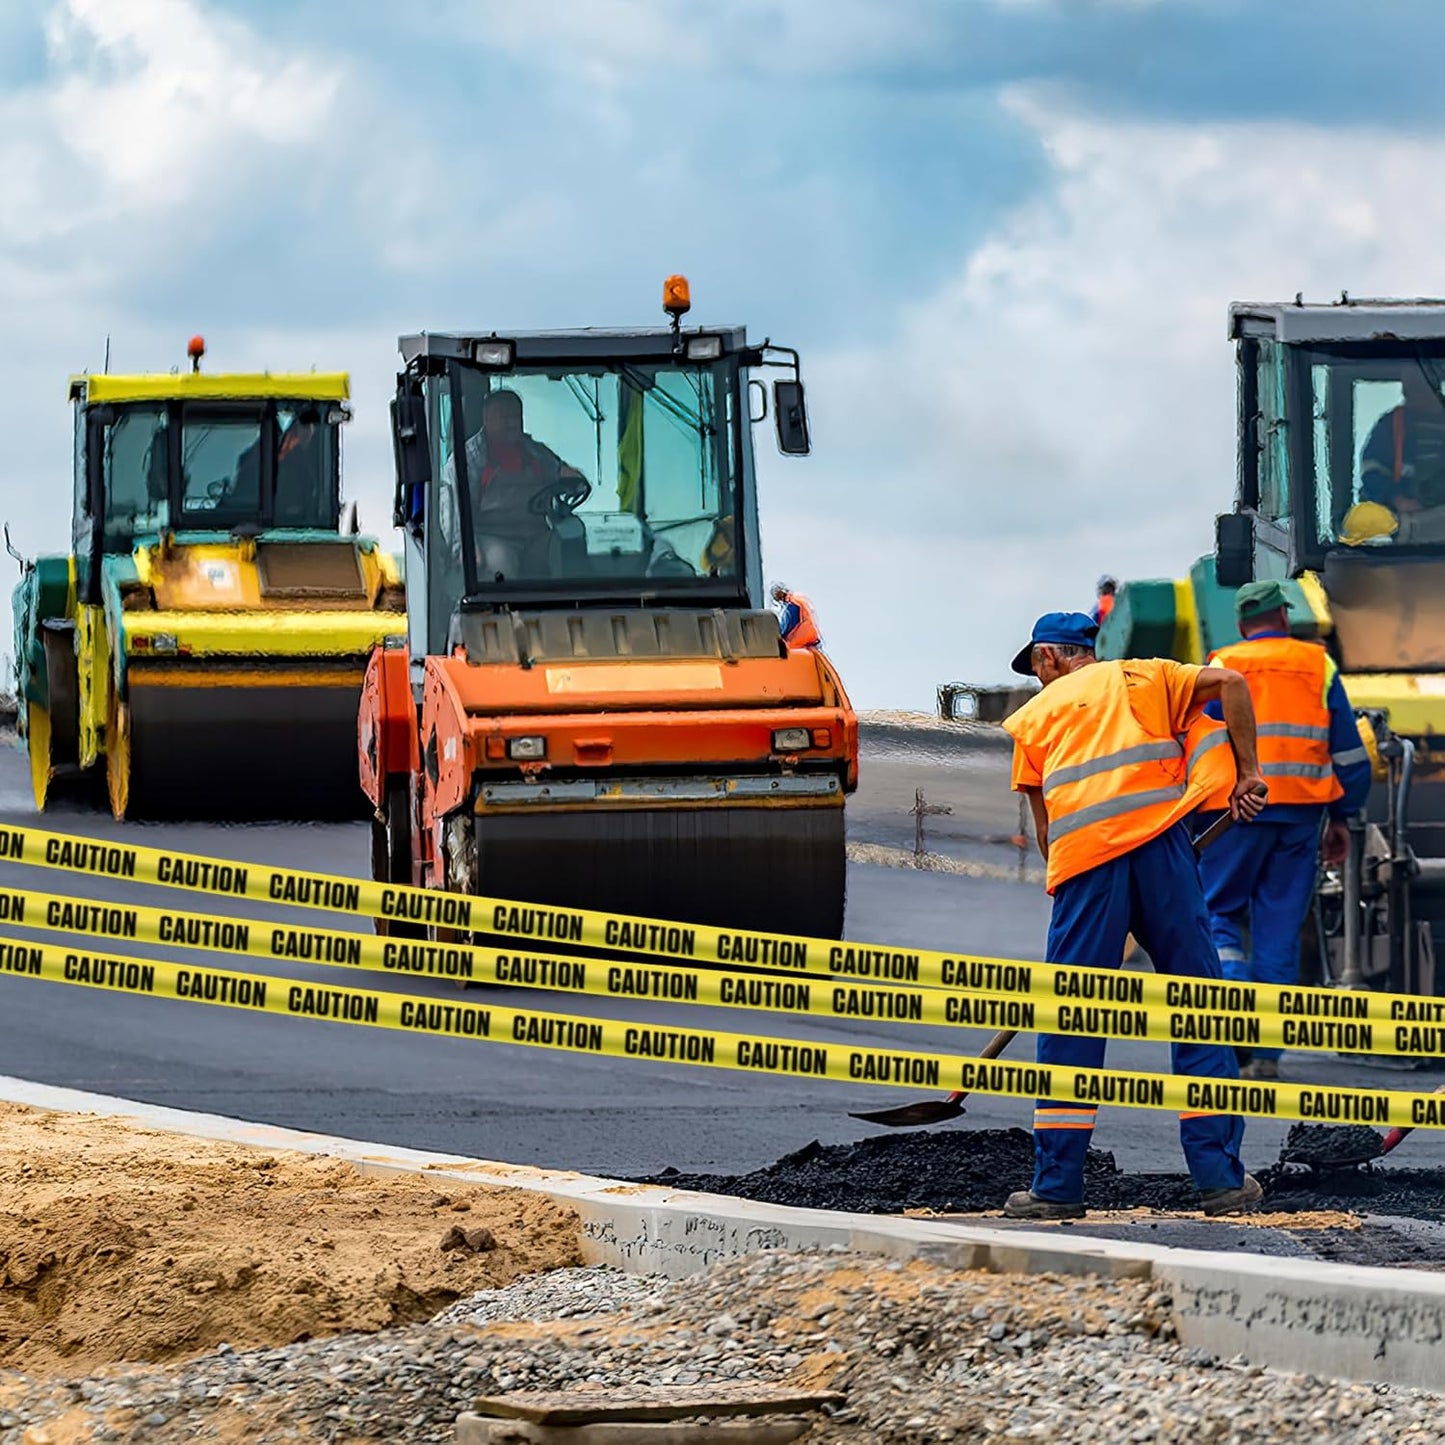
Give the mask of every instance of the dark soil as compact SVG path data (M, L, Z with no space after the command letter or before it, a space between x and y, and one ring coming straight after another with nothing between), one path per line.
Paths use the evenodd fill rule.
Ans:
M870 1213L898 1213L911 1209L966 1213L1000 1208L1008 1193L1029 1187L1033 1171L1033 1137L1023 1129L979 1130L956 1129L876 1135L851 1144L824 1146L816 1141L762 1169L740 1176L684 1174L674 1170L640 1181L779 1204ZM1276 1164L1252 1170L1265 1188L1266 1208L1287 1212L1336 1209L1433 1221L1445 1221L1445 1174L1372 1165L1335 1169ZM1085 1169L1086 1201L1094 1209L1149 1208L1181 1211L1197 1207L1197 1196L1186 1174L1126 1173L1118 1169L1112 1153L1090 1149ZM1359 1149L1362 1140L1305 1139L1319 1157L1334 1148Z

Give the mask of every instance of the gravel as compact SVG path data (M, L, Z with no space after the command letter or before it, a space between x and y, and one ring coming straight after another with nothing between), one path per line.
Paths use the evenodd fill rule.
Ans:
M1423 1445L1440 1439L1442 1397L1389 1387L1347 1385L1270 1371L1183 1348L1174 1339L1169 1298L1146 1282L954 1272L922 1262L890 1262L832 1251L818 1254L768 1253L728 1261L679 1283L594 1269L557 1271L461 1301L430 1322L372 1335L341 1336L243 1353L224 1346L181 1365L113 1368L100 1378L35 1380L0 1375L0 1445L61 1445L61 1441L303 1440L437 1442L450 1440L455 1416L481 1394L510 1390L782 1380L844 1391L847 1403L818 1421L807 1440L908 1445L951 1440L1143 1441L1217 1445L1260 1440Z

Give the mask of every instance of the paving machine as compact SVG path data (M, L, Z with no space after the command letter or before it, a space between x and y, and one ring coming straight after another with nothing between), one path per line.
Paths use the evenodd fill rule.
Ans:
M29 755L36 806L45 811L57 779L104 780L116 818L184 813L205 816L355 816L365 808L357 786L354 729L362 678L372 649L388 637L405 638L405 600L399 563L367 538L341 528L340 428L349 415L346 374L214 374L199 369L204 344L194 338L189 372L143 375L81 375L69 384L74 411L73 552L25 562L13 597L18 725Z
M774 365L788 372L770 388L780 450L796 456L810 448L797 353L748 340L743 327L686 328L687 283L671 277L664 291L671 327L498 334L488 331L403 336L394 418L398 524L404 531L409 638L373 653L358 722L363 785L374 807L374 876L441 889L659 918L838 937L844 920L844 800L857 783L857 720L834 667L818 648L788 649L764 597L751 427L765 417L770 393L752 371Z
M1237 494L1234 511L1218 518L1215 554L1199 559L1185 581L1135 581L1124 586L1099 638L1101 656L1166 655L1197 662L1236 637L1233 589L1256 578L1286 579L1291 631L1323 641L1338 664L1374 762L1376 781L1367 813L1353 822L1350 859L1321 876L1306 955L1312 974L1341 986L1430 994L1440 992L1433 959L1445 941L1445 301L1365 301L1345 297L1333 304L1232 305L1230 331L1237 348L1239 409Z

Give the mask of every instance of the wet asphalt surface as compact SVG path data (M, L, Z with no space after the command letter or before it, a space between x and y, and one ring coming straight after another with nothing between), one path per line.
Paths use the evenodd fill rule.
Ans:
M887 1133L848 1117L849 1111L889 1106L913 1097L908 1091L634 1063L243 1013L2 977L0 981L0 1073L159 1104L404 1146L627 1177L657 1176L667 1169L734 1181L803 1149L875 1140L937 1186L937 1198L958 1208L997 1206L1016 1181L992 1166L988 1145L969 1143L972 1133L1028 1127L1027 1101L977 1097L931 1148L917 1134ZM928 822L930 848L994 862L1005 875L1019 852L1000 837L1016 826L1017 805L1007 788L1007 751L885 738L865 742L862 788L848 808L851 839L912 847L914 788L954 808L945 819ZM851 866L847 936L862 941L1036 959L1042 955L1049 903L1038 886L873 866ZM115 824L108 814L72 804L42 823L58 831L341 874L365 875L369 848L366 824ZM1165 1113L1105 1109L1094 1140L1121 1172L1175 1174L1181 1167L1175 1120ZM779 1029L760 1015L757 1032L971 1054L989 1035L969 1030L793 1018ZM199 910L205 904L195 895L0 863L6 885ZM1307 1081L1433 1089L1441 1074L1388 1071L1330 1055L1290 1055L1284 1076ZM563 1012L598 1011L642 1021L682 1021L681 1010L661 1003L572 998L518 989L517 1004ZM31 805L24 754L0 745L0 821L41 825ZM1445 1169L1445 1132L1418 1131L1372 1177L1398 1170ZM1287 1125L1257 1120L1246 1135L1246 1163L1257 1172L1276 1163ZM229 902L228 912L338 928L362 926L341 916ZM1163 1045L1114 1042L1108 1057L1122 1069L1167 1070ZM746 1017L733 1011L691 1008L686 1023L735 1031ZM388 980L385 986L446 999L456 994L443 982ZM293 964L289 976L336 984L340 970ZM879 1207L839 1191L807 1202L843 1207ZM195 963L198 953L154 945L140 951ZM216 965L262 972L263 962L216 955ZM984 1165L977 1190L963 1190L974 1150ZM1032 1038L1017 1040L1012 1057L1031 1055Z

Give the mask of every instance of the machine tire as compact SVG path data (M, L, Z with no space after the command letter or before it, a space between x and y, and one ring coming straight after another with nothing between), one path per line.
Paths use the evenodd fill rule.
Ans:
M411 884L410 827L408 790L406 782L390 782L386 789L383 808L384 820L374 815L371 822L372 846L372 878L378 883ZM381 936L424 939L427 930L422 925L401 921L378 918L373 920L376 933Z
M131 722L129 708L112 693L108 711L105 733L105 773L108 798L112 814L117 821L125 821L131 808L132 762L131 747Z
M30 765L32 788L37 811L44 814L51 799L54 772L51 745L51 729L49 711L33 702L27 702L26 746Z

